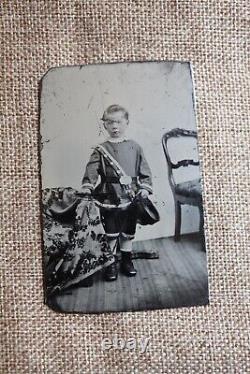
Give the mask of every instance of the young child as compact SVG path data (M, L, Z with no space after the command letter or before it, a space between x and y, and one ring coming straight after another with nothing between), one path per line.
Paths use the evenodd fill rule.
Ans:
M115 257L118 240L120 240L121 260L121 271L128 276L135 276L136 272L131 257L132 245L132 241L135 235L137 217L133 200L138 194L142 198L147 198L152 192L152 181L150 168L146 160L141 147L136 142L125 137L125 133L129 123L129 115L126 109L119 105L111 105L105 111L102 118L105 128L109 136L105 142L95 148L86 167L85 173L82 182L82 193L85 195L92 195L100 204L100 211L105 231L111 248ZM106 268L105 273L106 280L116 280L118 275L117 263L116 260L113 264Z

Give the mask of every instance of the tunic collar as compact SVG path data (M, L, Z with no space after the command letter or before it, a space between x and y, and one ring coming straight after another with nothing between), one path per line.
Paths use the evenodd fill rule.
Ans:
M108 141L112 143L120 143L124 141L129 140L125 137L115 138L108 137L107 140Z

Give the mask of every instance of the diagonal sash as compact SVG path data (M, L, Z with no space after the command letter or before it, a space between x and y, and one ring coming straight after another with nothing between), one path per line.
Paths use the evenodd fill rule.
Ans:
M99 145L97 145L96 148L103 156L105 160L107 160L114 169L116 172L120 177L120 183L125 186L130 186L132 181L132 180L131 176L126 175L125 171L123 169L119 163L117 161L103 146Z

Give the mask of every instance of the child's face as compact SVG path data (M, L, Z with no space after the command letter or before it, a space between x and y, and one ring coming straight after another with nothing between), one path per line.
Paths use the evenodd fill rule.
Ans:
M106 119L104 121L104 126L108 133L110 137L114 138L118 138L123 136L126 130L128 125L128 121L125 117L123 112L122 111L119 111L106 115Z

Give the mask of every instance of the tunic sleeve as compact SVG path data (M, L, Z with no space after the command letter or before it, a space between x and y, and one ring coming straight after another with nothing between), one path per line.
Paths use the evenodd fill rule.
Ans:
M151 195L153 193L152 186L152 177L150 168L146 159L144 155L144 153L141 147L140 148L140 153L139 158L140 156L139 167L139 185L140 189L144 189L148 191Z
M88 163L87 163L83 179L82 180L82 187L86 188L90 188L88 189L93 190L95 186L98 179L100 166L100 153L95 149L91 155Z

